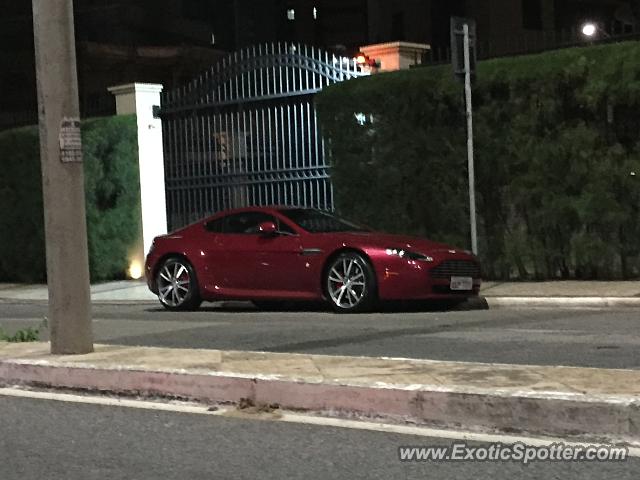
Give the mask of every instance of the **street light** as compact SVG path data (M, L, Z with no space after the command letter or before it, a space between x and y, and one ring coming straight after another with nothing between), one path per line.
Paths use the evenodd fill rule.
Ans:
M600 27L600 25L594 22L590 21L583 23L580 30L583 36L589 39L593 39L600 35L605 38L609 38L610 36L605 30Z
M597 24L595 24L591 22L587 22L582 25L582 26L581 30L583 35L590 38L594 37L598 29L596 25Z

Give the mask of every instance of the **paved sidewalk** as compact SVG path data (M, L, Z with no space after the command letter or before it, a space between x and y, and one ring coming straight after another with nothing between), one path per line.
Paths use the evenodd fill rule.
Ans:
M210 402L243 402L259 406L277 404L283 408L361 415L435 425L486 430L505 430L562 436L574 435L640 444L640 371L433 361L427 360L332 356L208 350L197 350L97 345L95 353L72 356L49 355L49 344L43 342L15 344L0 343L0 383L7 385L20 384L126 393L185 397Z
M481 293L487 297L633 297L640 298L640 281L551 281L549 282L483 282Z
M489 308L519 308L551 307L574 308L605 308L609 307L626 308L640 308L640 281L553 281L549 282L484 282L480 293L486 298Z
M144 281L139 281L131 280L129 281L117 281L95 284L91 286L91 297L92 301L101 303L120 302L157 302L157 298L148 288ZM16 284L0 283L0 300L37 301L47 302L48 298L47 285Z
M640 281L555 281L551 282L484 282L480 293L487 299L489 307L525 307L548 306L583 307L640 307ZM100 303L141 302L156 302L157 298L148 289L144 281L117 281L92 285L91 291L92 302ZM0 301L46 301L48 297L46 285L0 284Z

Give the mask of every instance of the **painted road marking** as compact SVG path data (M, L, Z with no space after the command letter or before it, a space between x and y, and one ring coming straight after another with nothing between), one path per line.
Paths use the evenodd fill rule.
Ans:
M247 413L232 406L217 406L217 410L209 411L210 406L191 402L165 401L153 401L95 395L83 395L7 387L0 389L0 396L4 396L84 404L142 409L180 413L216 416L234 418L304 424L317 426L345 428L406 435L488 443L498 442L508 444L520 442L532 446L548 446L555 443L563 443L570 446L591 446L595 442L577 442L555 437L536 437L448 430L417 426L389 424L360 420L352 420L308 414L291 413L278 410L272 413ZM630 447L628 456L640 458L640 447Z

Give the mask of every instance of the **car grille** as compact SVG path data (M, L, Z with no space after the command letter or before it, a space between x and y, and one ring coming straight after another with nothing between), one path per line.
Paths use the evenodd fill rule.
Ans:
M432 278L449 278L453 276L480 278L480 267L478 263L466 260L445 260L430 271Z

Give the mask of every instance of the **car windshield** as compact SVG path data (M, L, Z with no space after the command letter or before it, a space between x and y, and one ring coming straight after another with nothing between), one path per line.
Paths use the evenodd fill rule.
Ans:
M342 219L323 211L312 209L294 209L281 209L280 213L308 232L315 233L342 232L358 232L369 231L369 229L346 220Z

